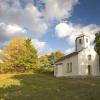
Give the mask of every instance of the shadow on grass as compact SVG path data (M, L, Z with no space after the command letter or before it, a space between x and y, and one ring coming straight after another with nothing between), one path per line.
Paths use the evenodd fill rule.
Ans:
M100 88L100 82L99 80L93 81L76 80L59 78L54 78L54 77L50 75L40 74L21 74L17 75L14 75L10 78L14 80L15 79L19 81L20 83L20 85L14 85L12 84L11 86L4 88L5 87L0 88L0 100L99 100ZM94 86L90 85L93 83L94 83Z

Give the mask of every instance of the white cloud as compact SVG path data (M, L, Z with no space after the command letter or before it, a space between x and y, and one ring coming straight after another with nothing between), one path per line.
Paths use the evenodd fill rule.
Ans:
M32 39L32 43L38 51L39 56L45 53L45 50L47 46L47 43L43 41L41 41L37 39Z
M70 17L74 7L78 2L78 0L40 0L45 3L45 5L44 16L45 14L47 19L51 19L55 18L59 20L59 19L68 18Z
M41 12L31 3L29 3L24 7L26 8L22 8L22 6L20 4L19 0L14 0L12 5L10 6L5 0L1 0L0 3L0 23L2 22L8 25L14 25L18 26L22 28L26 29L26 32L28 29L29 34L28 32L28 36L32 37L30 36L36 37L40 36L44 34L48 28L47 22L44 22L46 21L42 19L39 17L43 17L42 16ZM11 27L13 26L9 26L9 30ZM13 32L14 30L14 26L13 27ZM18 30L18 27L17 28Z
M69 48L65 50L65 54L69 54L75 51L75 50L74 46L73 48Z
M67 36L72 33L74 29L72 25L71 24L61 23L57 25L56 24L55 30L58 37L62 38Z
M14 33L20 32L24 33L26 31L17 25L8 25L6 31L10 33L11 31L12 33L10 34L16 34Z
M78 0L39 0L42 1L44 4L45 2L45 7L43 11L41 13L35 5L33 5L32 0L27 1L27 3L23 8L20 3L20 0L11 0L12 2L11 6L10 4L5 1L7 0L0 0L0 40L5 42L12 38L13 37L18 35L19 36L23 36L27 37L36 38L41 36L46 33L46 32L48 28L49 21L48 21L45 19L51 20L57 18L55 19L60 20L66 17L66 18L70 18L68 17L71 16L71 11L72 13L73 8L78 2Z
M54 50L52 48L48 46L47 42L38 40L39 39L32 39L32 44L36 47L34 48L38 49L38 52L39 56L46 54L48 54L48 55Z
M42 50L45 49L46 45L46 42L40 41L37 39L32 39L32 42L35 47L36 48L40 51L44 51Z
M13 24L15 25L12 24L11 26L10 24L8 25L4 23L0 23L0 40L6 41L8 38L8 40L12 38L12 37L19 36L23 36L23 37L27 34L26 30L17 25Z
M78 35L82 34L86 34L90 36L92 42L94 40L95 36L94 34L98 31L100 30L100 26L94 24L90 24L85 26L83 26L79 24L65 23L61 23L57 25L56 26L55 28L56 34L59 38L63 38L68 37L69 41L69 44L71 41L72 44L75 43L75 39Z
M95 24L91 24L89 25L88 25L82 28L83 33L87 33L86 34L90 35L91 39L94 40L95 36L94 34L100 30L100 26L99 26Z

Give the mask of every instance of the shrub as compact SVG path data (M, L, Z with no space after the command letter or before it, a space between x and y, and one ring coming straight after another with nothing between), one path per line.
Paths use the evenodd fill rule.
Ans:
M53 72L53 67L38 67L36 70L37 72L42 73L52 74Z

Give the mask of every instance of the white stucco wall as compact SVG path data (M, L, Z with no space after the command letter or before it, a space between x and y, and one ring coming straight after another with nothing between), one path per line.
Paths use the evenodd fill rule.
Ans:
M99 63L99 57L92 47L87 47L89 48L85 49L78 54L78 62L79 70L78 68L79 72L78 70L80 76L81 75L88 75L88 65L92 66L91 67L91 75L95 75L93 76L98 75L100 74ZM88 55L91 55L91 59L89 62L88 58Z
M74 55L76 56L73 56L69 58L59 62L59 63L57 64L62 63L62 64L56 66L57 68L56 67L57 71L53 71L58 73L53 74L57 77L66 76L77 76L78 74L78 55ZM72 72L67 72L67 63L71 63L72 61Z
M86 48L90 46L90 38L88 36L84 36L84 48ZM88 42L85 40L88 39Z
M56 65L54 68L54 76L59 77L63 76L63 64L58 64L60 65Z

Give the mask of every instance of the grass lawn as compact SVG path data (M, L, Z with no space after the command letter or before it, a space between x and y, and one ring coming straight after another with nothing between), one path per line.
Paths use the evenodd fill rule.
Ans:
M25 74L1 74L0 77L0 100L100 100L100 80L86 80L74 79L60 78L56 78L50 75L41 74L37 74L27 73Z

